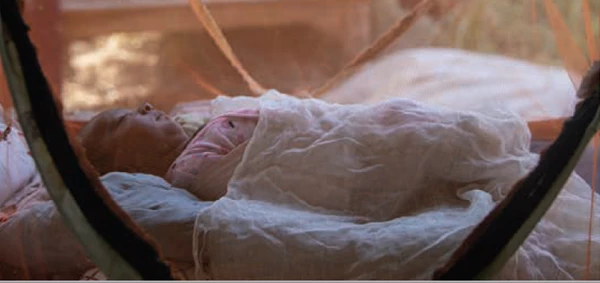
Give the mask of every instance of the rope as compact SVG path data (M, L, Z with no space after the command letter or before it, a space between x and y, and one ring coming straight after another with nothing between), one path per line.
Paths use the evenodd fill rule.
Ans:
M392 43L412 27L417 20L431 9L433 0L422 0L412 11L395 23L371 45L362 51L339 72L322 86L312 91L312 97L320 97L337 86L343 81L358 70L367 62L375 58Z
M195 14L223 54L246 83L251 91L255 96L259 96L266 92L266 89L257 82L252 77L245 69L238 59L221 30L208 9L205 4L200 1L202 0L189 0L189 3L194 13Z

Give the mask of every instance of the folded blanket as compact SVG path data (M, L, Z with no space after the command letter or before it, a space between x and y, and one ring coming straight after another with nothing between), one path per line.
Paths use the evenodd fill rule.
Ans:
M211 119L203 128L192 137L183 151L171 165L165 176L165 180L179 188L183 188L204 200L215 200L224 195L230 178L244 151L245 144L252 135L258 118L258 111L254 109L247 109L228 113Z
M221 99L222 105L246 107L253 104L260 107L259 123L229 184L227 195L199 213L196 231L201 240L195 247L198 278L236 279L428 279L468 234L521 177L537 163L538 155L529 152L529 134L525 122L515 115L498 111L489 111L485 114L436 108L401 99L370 105L335 105L316 100L300 100L272 92L256 100L248 98ZM584 267L591 189L580 177L573 175L556 202L525 243L505 267L496 279L563 279L582 278ZM600 239L596 236L592 242L593 253L600 252ZM599 270L593 270L593 278L600 278ZM600 231L597 226L592 234L597 236Z
M94 265L87 257L77 238L67 228L43 186L40 182L35 182L26 189L28 195L27 199L22 201L18 210L5 222L0 225L0 279L78 279ZM193 275L192 239L196 212L211 203L202 202L186 191L174 188L159 177L142 174L111 173L102 177L101 180L117 203L155 240L166 258L185 273L188 268Z
M22 133L15 122L11 128L7 129L5 121L1 121L0 126L0 209L4 206L8 200L25 187L37 174L36 166L29 150L28 146ZM0 108L0 117L2 116L2 112Z

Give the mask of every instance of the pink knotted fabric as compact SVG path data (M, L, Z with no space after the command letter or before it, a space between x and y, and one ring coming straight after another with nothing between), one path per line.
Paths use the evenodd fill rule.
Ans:
M255 109L244 109L223 114L209 121L192 139L183 151L170 167L165 177L173 186L187 190L203 200L215 200L225 195L228 183L237 165L241 160L247 142L251 138L258 121L259 111Z

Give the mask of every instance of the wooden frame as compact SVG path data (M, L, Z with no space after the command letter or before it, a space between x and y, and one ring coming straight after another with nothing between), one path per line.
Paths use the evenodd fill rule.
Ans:
M26 19L32 28L31 36L38 49L41 64L56 96L60 98L62 79L64 47L68 46L70 41L118 32L138 32L147 31L168 32L202 30L202 26L191 10L187 0L26 0ZM346 52L354 55L371 42L371 0L204 0L222 29L231 29L243 27L272 27L299 24L308 25L343 43Z
M272 27L285 25L300 24L309 25L341 41L349 52L356 53L366 46L371 41L370 20L370 0L204 0L220 27L224 30L242 27ZM101 0L61 0L63 17L62 28L63 35L68 40L118 32L128 32L151 31L167 32L193 30L201 30L202 26L194 15L188 4L188 0L133 0L123 1ZM343 28L349 24L360 28ZM344 33L339 32L342 28Z

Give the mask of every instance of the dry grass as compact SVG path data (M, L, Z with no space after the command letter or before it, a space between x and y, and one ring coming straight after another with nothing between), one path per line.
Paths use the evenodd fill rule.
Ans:
M449 16L444 18L444 23L447 24L443 34L438 37L434 44L488 53L500 54L544 64L562 65L554 35L550 27L543 4L542 0L510 0L496 1L462 0L460 5ZM582 50L586 50L586 40L582 10L582 0L554 0L557 6L577 44ZM600 0L590 0L591 18L595 35L599 32L598 18L600 9Z

